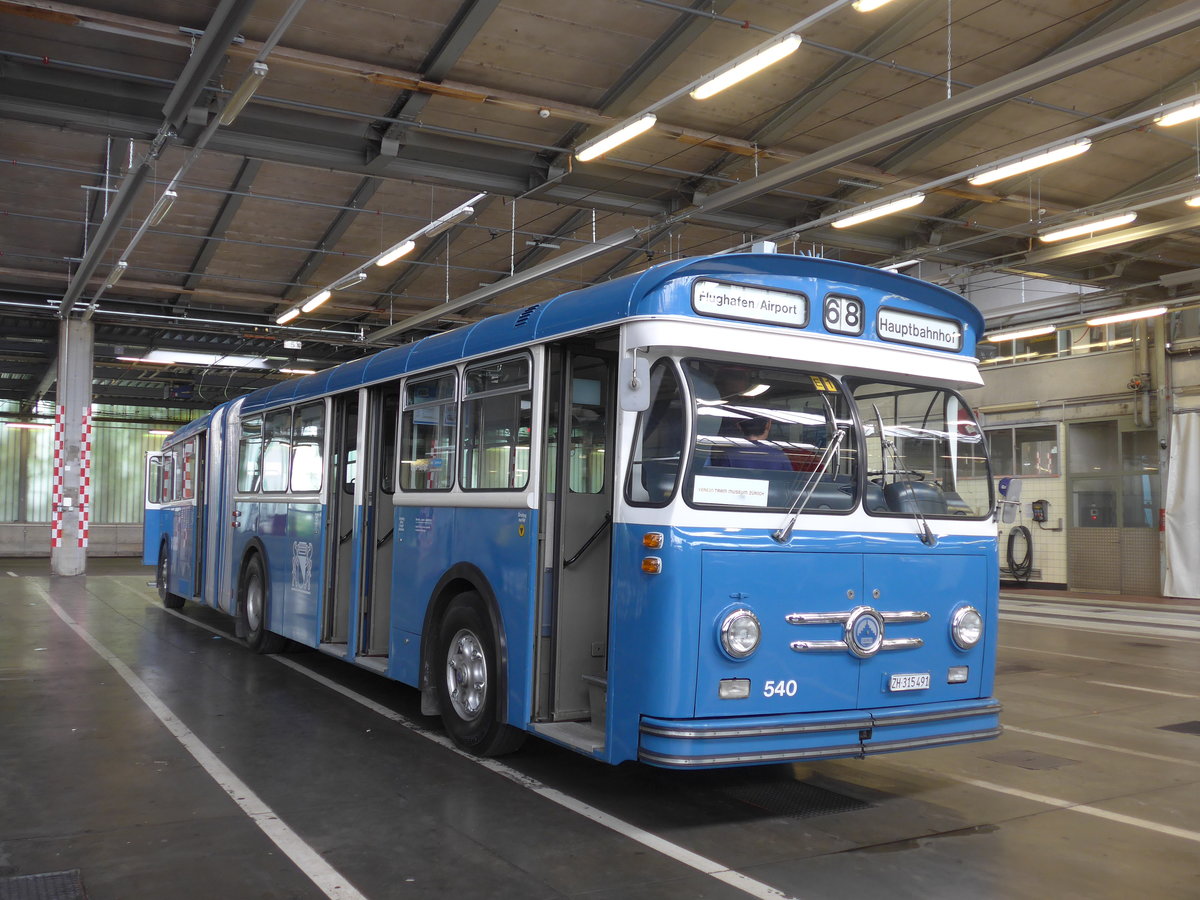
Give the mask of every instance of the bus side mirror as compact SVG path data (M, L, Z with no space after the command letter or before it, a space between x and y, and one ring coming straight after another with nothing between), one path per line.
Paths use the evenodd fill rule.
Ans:
M645 357L621 358L618 376L618 392L620 408L625 411L638 412L646 410L650 404L649 375L649 362Z

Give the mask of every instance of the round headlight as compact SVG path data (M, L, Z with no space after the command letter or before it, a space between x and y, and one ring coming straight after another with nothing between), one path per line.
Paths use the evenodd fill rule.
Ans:
M748 609L738 609L728 614L723 620L720 626L720 643L725 652L734 659L744 659L755 651L761 639L761 628L758 618Z
M954 642L960 649L967 650L975 646L983 635L984 625L982 617L978 610L970 606L964 606L954 612L951 622L951 632Z

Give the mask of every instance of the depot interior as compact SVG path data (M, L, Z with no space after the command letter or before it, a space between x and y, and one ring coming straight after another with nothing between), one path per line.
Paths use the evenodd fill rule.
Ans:
M966 393L987 434L995 475L1011 499L1000 522L1002 578L1040 587L1151 596L1200 596L1193 559L1200 457L1200 72L1195 57L1200 4L1135 0L1058 3L910 0L817 3L631 0L563 5L542 0L295 0L125 0L84 5L8 0L0 5L0 486L0 556L51 556L54 421L69 382L84 384L90 474L88 556L135 556L141 551L142 457L177 426L232 396L679 257L763 247L892 269L957 290L985 314L987 327L977 352L986 386ZM705 86L753 57L764 67L710 96Z

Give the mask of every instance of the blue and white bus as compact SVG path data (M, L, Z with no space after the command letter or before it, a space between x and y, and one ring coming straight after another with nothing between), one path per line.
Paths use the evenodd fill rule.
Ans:
M264 389L220 406L172 435L149 465L152 527L146 556L169 608L194 600L232 615L251 649L269 654L292 640L413 686L459 746L485 756L511 751L529 732L609 763L634 760L665 767L711 767L859 756L992 738L999 734L999 704L993 697L998 575L992 482L981 431L956 389L981 383L973 350L983 323L973 306L947 290L899 274L811 257L753 253L682 259Z

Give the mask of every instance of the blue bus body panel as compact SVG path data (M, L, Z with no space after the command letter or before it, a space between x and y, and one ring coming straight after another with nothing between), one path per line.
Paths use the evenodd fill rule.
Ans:
M291 502L280 500L240 501L235 507L242 513L231 559L242 561L253 540L263 555L269 584L267 629L310 646L316 646L319 636L319 616L325 583L324 558L324 506L314 502Z
M392 623L392 649L401 657L396 676L410 684L416 684L414 652L419 649L428 604L444 574L455 567L473 567L495 594L508 664L507 721L524 728L531 717L529 690L533 676L532 643L527 636L534 634L536 550L537 521L534 511L525 509L452 508L440 507L398 507L396 511Z
M151 508L147 507L144 511L143 532L143 564L147 566L157 566L161 544L164 536L167 532L166 524L170 519L169 510L162 508Z
M404 371L417 371L450 363L457 360L462 354L462 349L466 340L469 328L461 328L453 331L446 332L428 337L412 345L404 362Z
M177 503L162 509L170 522L171 592L190 599L195 593L196 583L195 560L196 506L189 503Z

